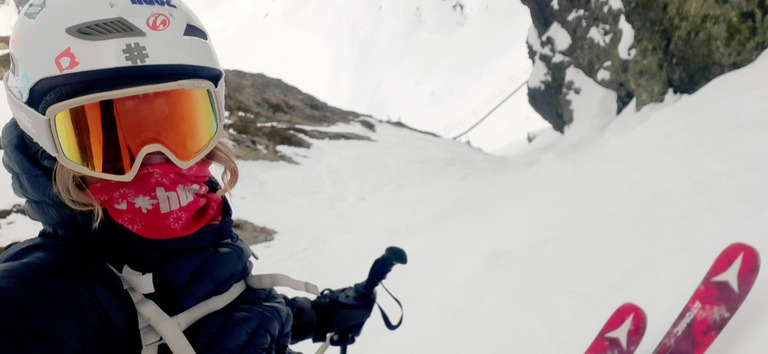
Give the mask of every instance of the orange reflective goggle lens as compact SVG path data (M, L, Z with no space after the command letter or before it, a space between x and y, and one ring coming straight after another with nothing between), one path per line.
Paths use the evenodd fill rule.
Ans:
M149 147L149 150L169 152L181 163L191 161L207 150L219 129L214 93L211 89L199 88L177 88L168 90L135 94L124 97L102 99L70 107L55 113L53 125L61 153L68 161L95 173L121 176L127 174L133 169L142 150Z

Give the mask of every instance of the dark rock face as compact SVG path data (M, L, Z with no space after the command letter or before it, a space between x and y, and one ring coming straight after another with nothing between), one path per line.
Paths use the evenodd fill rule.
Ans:
M290 157L282 153L276 148L280 145L303 148L312 147L308 138L319 139L347 139L370 140L367 137L351 133L332 133L311 129L307 127L326 127L339 123L359 123L371 131L375 128L359 114L332 107L279 80L262 75L233 70L228 70L225 75L226 87L226 109L229 113L228 121L225 125L230 133L229 137L234 143L235 153L239 159L294 162Z
M715 77L750 63L768 46L768 6L765 0L730 1L726 0L521 0L530 9L533 25L528 41L530 57L540 69L539 74L529 82L529 99L534 108L560 132L573 121L566 95L572 90L564 74L567 67L574 66L601 85L617 93L617 108L621 112L634 98L637 110L651 102L660 102L670 89L676 93L693 93ZM562 38L568 38L568 46L563 45Z
M236 70L227 70L225 76L227 88L226 110L232 112L239 112L253 115L262 123L269 122L318 126L328 126L338 123L350 123L361 115L332 107L317 99L300 91L300 90L277 79L270 78L262 74L253 74Z
M256 225L246 220L240 219L233 219L233 231L249 245L253 245L274 240L274 236L277 232L275 230L265 227Z

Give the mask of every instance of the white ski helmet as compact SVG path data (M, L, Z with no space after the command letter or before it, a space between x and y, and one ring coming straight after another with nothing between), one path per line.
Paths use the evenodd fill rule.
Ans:
M215 84L216 112L220 120L224 118L224 74L208 35L201 22L187 6L179 0L31 0L21 11L14 26L10 42L11 66L4 80L12 112L24 131L52 155L57 156L58 152L48 118L44 116L47 108L58 102L104 91L190 79L203 79Z

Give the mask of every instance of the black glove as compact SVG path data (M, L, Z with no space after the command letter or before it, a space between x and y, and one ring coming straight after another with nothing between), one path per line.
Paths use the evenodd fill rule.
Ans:
M375 294L364 290L358 285L336 290L325 289L319 297L312 301L306 298L295 298L293 309L294 319L292 329L292 344L311 337L315 343L325 341L328 333L335 332L339 335L338 341L349 344L354 342L354 337L360 334L363 325L370 315L375 301Z

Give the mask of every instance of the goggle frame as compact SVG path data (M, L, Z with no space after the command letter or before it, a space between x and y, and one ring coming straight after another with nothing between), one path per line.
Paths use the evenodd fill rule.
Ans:
M164 83L138 86L91 94L59 102L50 106L46 111L45 117L49 120L51 132L57 152L55 156L60 164L77 173L92 177L117 181L130 181L135 177L145 157L149 154L159 152L163 153L168 159L181 168L186 169L203 159L216 145L224 135L223 99L223 90L218 90L214 84L207 80L197 79L188 79ZM208 145L191 160L184 161L175 156L168 147L158 143L149 144L142 147L136 155L130 170L125 175L119 175L95 171L73 161L66 157L58 133L55 119L56 115L67 110L95 102L157 92L174 90L177 89L205 89L209 91L209 95L213 98L213 115L217 126L216 131L209 141Z

